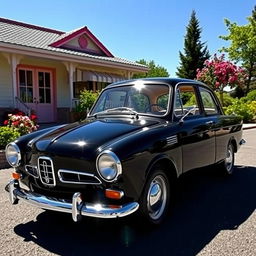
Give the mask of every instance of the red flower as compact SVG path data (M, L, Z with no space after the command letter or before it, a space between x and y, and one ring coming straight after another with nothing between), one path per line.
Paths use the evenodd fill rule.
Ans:
M6 120L2 123L5 125L8 125L8 120Z
M15 121L12 123L14 126L18 126L19 125L19 121Z
M32 120L36 120L37 118L37 116L33 114L31 114L30 119Z

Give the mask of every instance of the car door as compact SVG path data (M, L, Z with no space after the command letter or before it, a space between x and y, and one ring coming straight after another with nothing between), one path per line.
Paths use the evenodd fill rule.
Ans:
M175 104L174 113L176 117L179 121L180 127L179 138L181 142L182 152L182 167L183 173L191 169L197 168L211 164L213 164L215 160L215 134L214 129L215 117L205 115L204 108L202 102L203 102L200 91L196 85L190 84L180 84L176 90L176 97Z

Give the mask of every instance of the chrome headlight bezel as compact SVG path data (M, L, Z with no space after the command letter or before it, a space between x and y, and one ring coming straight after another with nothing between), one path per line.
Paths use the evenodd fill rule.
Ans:
M122 173L122 167L120 159L119 159L115 153L109 150L105 150L99 154L96 160L96 166L98 173L102 180L103 180L107 182L113 182L117 180L118 178ZM112 167L112 169L115 173L116 174L111 176L113 177L107 178L106 174L104 174L104 169L103 171L100 167L100 160L101 162L103 157L108 157L112 162L115 166L114 170ZM111 168L110 166L109 168ZM106 173L106 170L105 171Z
M13 167L18 167L20 165L21 159L21 152L19 148L16 143L12 142L8 144L5 149L6 158L8 163ZM12 152L16 152L14 154L16 153L16 157L15 160L11 160L11 157L15 157L12 155L10 155L10 147L11 147L15 150Z

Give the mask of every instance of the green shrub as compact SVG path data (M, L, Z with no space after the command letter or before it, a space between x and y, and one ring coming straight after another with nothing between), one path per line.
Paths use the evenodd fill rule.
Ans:
M11 142L18 138L20 135L20 133L16 130L10 127L5 126L1 126L0 129L0 149L5 149L6 145Z
M253 90L249 92L245 98L247 102L249 102L256 101L256 90Z
M91 109L91 108L96 100L99 94L99 92L95 92L87 90L82 90L80 93L79 99L80 101L76 108L76 111L79 112L86 112Z
M223 93L223 107L227 107L233 104L235 100L234 98L230 96L231 95L227 93ZM220 101L220 94L219 92L215 92L215 93L217 96Z
M240 99L236 99L233 104L229 106L224 108L226 114L229 115L234 114L240 116L242 116L241 117L245 123L248 122L252 122L255 120L256 114L256 101L248 102L244 102L244 101Z
M223 107L227 107L233 104L235 100L235 99L231 97L228 93L223 93ZM187 106L191 106L196 104L195 95L192 95L186 103L185 105ZM220 94L219 92L215 92L215 93L219 100L220 100Z

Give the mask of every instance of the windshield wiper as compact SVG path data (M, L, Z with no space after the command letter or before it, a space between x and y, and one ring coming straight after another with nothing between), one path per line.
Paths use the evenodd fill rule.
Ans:
M136 119L138 119L138 115L139 116L137 112L130 108L126 107L115 107L117 108L113 108L102 111L94 114L93 117L96 117L100 115L103 115L116 114L114 113L119 114L120 112L126 114L134 115Z

